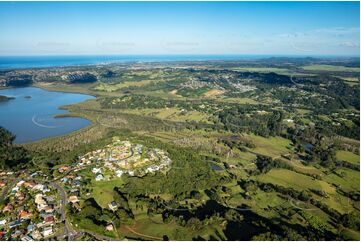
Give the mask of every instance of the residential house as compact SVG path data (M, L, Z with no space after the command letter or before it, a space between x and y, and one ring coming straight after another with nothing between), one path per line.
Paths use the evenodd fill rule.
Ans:
M11 234L11 238L17 238L21 236L22 234L23 233L19 230L16 230L15 232Z
M6 240L4 239L6 235L6 231L0 231L0 239L2 240ZM5 235L5 236L4 237L4 235Z
M116 211L118 208L118 204L114 201L112 201L112 202L108 204L108 206L112 211Z
M94 179L97 181L99 181L104 180L104 176L102 174L98 174L100 175L96 175L98 176Z
M34 225L33 224L29 224L27 227L27 232L29 233L33 231L34 227Z
M73 186L78 187L80 187L81 184L79 180L74 180L73 182Z
M19 186L14 186L16 187L12 188L11 193L15 194L13 193L15 193L20 189Z
M101 173L101 168L97 168L95 166L92 170L92 171L94 174Z
M47 213L52 213L54 210L53 206L47 205L49 206L46 206L43 210Z
M78 181L82 180L82 177L80 176L78 176L74 178L74 180L78 180Z
M22 237L21 240L22 241L33 241L33 239L27 235L26 235Z
M7 205L3 208L3 213L9 212L13 211L14 208L13 205L9 204Z
M77 196L70 196L68 199L69 202L71 203L75 203L79 202L79 200Z
M41 222L37 224L36 225L37 228L41 228L45 226L43 222Z
M48 226L53 225L55 220L54 217L55 216L47 216L46 218L45 216L44 223L47 227Z
M36 183L33 181L26 181L23 185L27 188L32 188L36 186Z
M32 189L34 190L38 190L43 191L45 187L43 184L39 184L35 185Z
M39 211L43 210L47 205L46 201L44 199L42 194L37 194L35 197L35 204L37 204L37 207Z
M62 167L58 168L58 172L61 173L63 173L70 170L72 168L69 166L60 166Z
M21 212L20 210L19 217L21 219L28 219L32 217L32 213L28 211L22 210Z
M108 224L106 227L106 230L109 231L113 231L114 229L112 224Z
M29 176L34 177L38 175L38 172L35 172L33 173Z
M54 202L55 200L55 196L51 195L52 196L49 196L45 198L47 202Z
M72 188L70 191L70 193L78 193L79 191L80 190L76 188Z
M17 191L15 195L16 198L21 201L24 200L25 197L23 193L19 191Z
M42 238L41 234L38 230L34 230L33 232L32 230L31 237L35 240L40 240Z
M51 235L52 233L53 235L53 231L52 227L48 226L50 227L45 227L42 233L43 236L46 237Z
M123 171L121 170L116 170L115 173L117 177L121 177L123 173Z

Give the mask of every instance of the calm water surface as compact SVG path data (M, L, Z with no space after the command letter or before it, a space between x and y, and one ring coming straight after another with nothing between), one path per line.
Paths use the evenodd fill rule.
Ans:
M0 90L0 95L10 96L16 98L4 102L0 102L0 126L1 126L9 130L16 135L15 143L23 143L35 141L45 138L54 136L63 135L78 130L91 124L90 120L74 117L58 118L54 118L55 115L68 113L68 111L59 109L60 106L72 104L84 101L90 99L94 99L94 97L89 95L47 91L43 89L31 87L26 87L24 88L15 88Z
M106 55L102 56L96 55L87 55L85 56L0 56L0 69L17 68L49 67L71 66L96 64L113 63L136 62L152 62L175 61L196 61L219 60L231 60L254 59L269 57L265 55Z

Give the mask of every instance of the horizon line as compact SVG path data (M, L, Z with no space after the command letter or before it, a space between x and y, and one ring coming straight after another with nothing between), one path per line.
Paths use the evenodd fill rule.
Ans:
M66 57L66 56L70 57L75 56L127 56L236 56L258 56L263 57L261 56L284 57L360 57L360 55L335 54L227 54L229 53L223 54L211 54L213 53L207 54L91 54L93 53L85 54L79 54L73 53L75 54L4 54L6 55L0 54L0 57L55 57L62 56Z

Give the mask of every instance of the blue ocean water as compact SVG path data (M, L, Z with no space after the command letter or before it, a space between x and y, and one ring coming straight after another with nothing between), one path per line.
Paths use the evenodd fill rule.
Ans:
M0 56L0 69L32 68L69 66L99 64L104 63L129 62L151 62L174 61L196 61L219 60L236 60L249 59L266 58L272 56L260 55L109 55L105 56L95 55L78 56L72 55L74 56Z

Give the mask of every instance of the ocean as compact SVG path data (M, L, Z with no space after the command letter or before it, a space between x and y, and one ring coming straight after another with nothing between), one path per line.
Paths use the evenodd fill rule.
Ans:
M108 63L131 62L151 62L174 61L196 61L219 60L233 60L256 59L271 57L272 56L260 55L101 55L85 55L81 56L77 55L70 56L0 56L0 69L9 69L30 68L59 67L83 65L88 65Z

